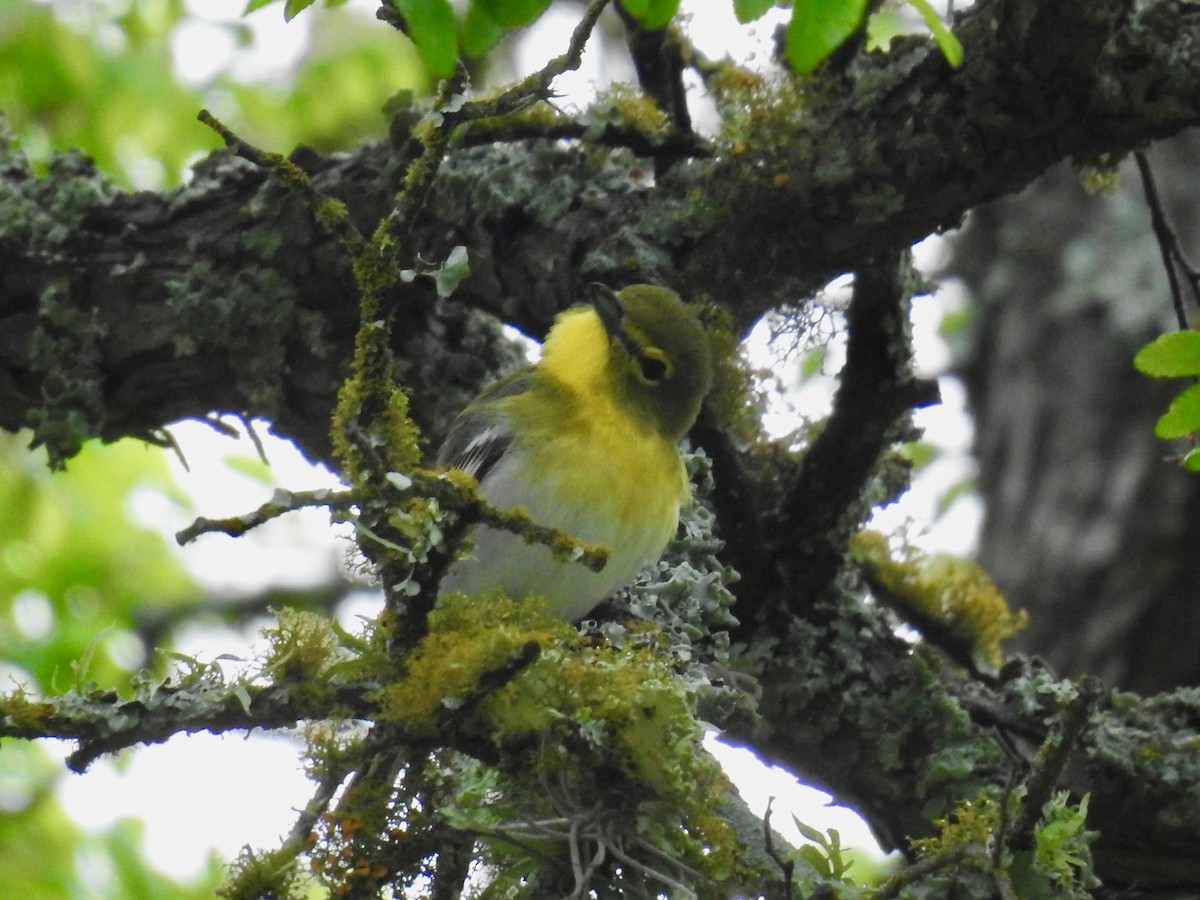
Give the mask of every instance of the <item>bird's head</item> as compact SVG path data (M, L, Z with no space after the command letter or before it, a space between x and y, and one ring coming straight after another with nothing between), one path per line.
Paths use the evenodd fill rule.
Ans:
M650 285L632 285L616 293L603 285L592 284L590 300L609 337L609 367L617 390L625 403L635 408L663 434L676 441L693 425L713 377L709 341L697 317L671 289Z

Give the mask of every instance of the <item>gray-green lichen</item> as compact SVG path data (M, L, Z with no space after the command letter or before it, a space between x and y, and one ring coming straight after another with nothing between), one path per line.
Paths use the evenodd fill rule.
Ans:
M962 799L985 789L1004 766L1000 750L992 737L982 735L939 679L938 672L919 654L897 657L896 640L884 618L846 591L834 609L822 609L819 621L793 620L787 633L763 641L747 650L762 659L757 674L764 684L763 721L778 724L773 743L794 746L797 757L820 760L812 773L819 776L824 766L830 781L845 785L871 782L870 772L906 773L921 803L924 822L946 815Z
M306 332L309 346L319 346L319 322L296 308L294 288L279 273L269 268L249 265L230 278L207 260L200 260L188 268L183 277L166 282L167 304L179 317L174 342L176 354L181 357L220 348L238 383L239 392L250 408L263 412L279 409L283 399L281 391L287 372L286 349L297 326Z
M648 164L632 154L606 148L596 151L549 141L533 141L518 147L499 145L476 148L457 154L442 167L437 194L433 197L440 217L448 221L475 221L485 225L500 223L489 231L505 237L514 232L509 222L518 221L522 229L552 228L559 239L570 236L570 223L564 224L565 217L577 216L579 248L585 255L580 264L584 277L611 277L620 272L646 280L674 281L670 248L682 245L695 230L695 208L687 203L669 203L657 195L654 204L637 204L636 196L655 186ZM636 210L614 230L609 220L602 234L590 230L606 208L622 202ZM600 215L594 218L588 211L594 207Z
M105 421L100 373L101 343L106 334L96 310L78 303L66 246L88 216L105 207L119 193L112 183L97 171L90 159L75 151L50 156L45 177L36 177L26 157L0 128L0 242L22 247L27 257L39 259L50 276L38 297L35 318L26 344L29 370L42 376L40 405L29 413L27 423L33 429L33 443L46 445L52 466L59 467L79 450L86 439L99 434Z
M1135 788L1142 795L1134 801L1140 809L1155 810L1158 824L1165 830L1193 836L1200 831L1200 688L1191 687L1147 698L1125 693L1113 693L1106 707L1094 715L1085 739L1089 764L1106 780L1110 780L1116 790L1097 794L1097 801L1113 802L1113 797L1130 799L1130 789Z

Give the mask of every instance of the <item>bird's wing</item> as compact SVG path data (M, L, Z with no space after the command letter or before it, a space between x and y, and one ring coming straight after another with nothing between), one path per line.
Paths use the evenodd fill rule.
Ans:
M493 384L472 401L454 421L438 453L437 463L442 466L460 469L472 475L481 482L506 452L513 440L512 421L503 409L502 400L529 391L531 369L523 369Z

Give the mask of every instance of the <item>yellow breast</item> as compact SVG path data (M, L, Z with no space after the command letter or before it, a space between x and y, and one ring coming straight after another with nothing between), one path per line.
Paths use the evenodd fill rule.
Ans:
M473 591L502 586L515 598L534 593L548 599L553 613L567 620L579 619L613 591L631 582L641 570L658 559L676 530L681 505L688 500L690 488L677 446L626 410L605 383L608 339L594 311L578 310L559 320L545 346L539 375L549 380L506 402L517 426L513 444L480 485L491 504L501 507L524 506L537 522L609 548L609 561L599 574L576 563L556 561L545 546L525 544L519 537L487 529L476 529L473 554L455 564L443 584L442 591Z

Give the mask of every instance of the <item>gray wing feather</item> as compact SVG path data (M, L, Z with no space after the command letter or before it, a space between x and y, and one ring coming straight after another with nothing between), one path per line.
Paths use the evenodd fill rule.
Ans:
M479 395L454 421L438 453L437 463L442 466L461 469L482 481L509 448L513 439L511 419L494 404L502 399L524 393L528 390L531 369L525 369L495 383Z

